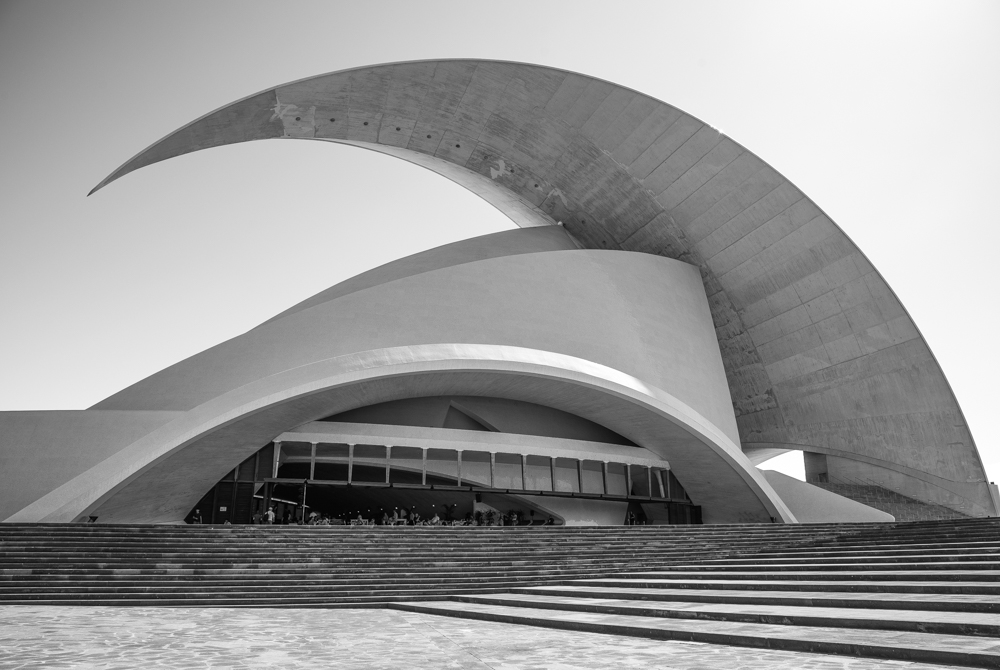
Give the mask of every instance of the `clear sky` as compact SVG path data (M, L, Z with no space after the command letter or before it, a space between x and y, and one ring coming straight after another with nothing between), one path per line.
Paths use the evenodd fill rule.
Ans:
M402 60L469 57L525 61L579 71L640 90L709 122L773 165L822 207L863 250L901 298L943 367L962 406L992 480L1000 477L996 339L1000 329L996 251L1000 244L997 198L1000 187L1000 2L628 2L283 2L0 2L0 409L81 409L168 365L249 329L301 299L366 269L427 248L514 226L502 214L455 184L405 162L350 147L322 143L269 141L203 151L144 168L87 199L86 193L117 166L161 137L214 108L289 80L357 66Z

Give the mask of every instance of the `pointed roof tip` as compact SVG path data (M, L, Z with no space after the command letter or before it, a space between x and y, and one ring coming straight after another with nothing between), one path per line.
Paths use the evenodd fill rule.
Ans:
M113 172L112 175L110 175L100 182L92 189L88 192L87 197L92 195L103 188L112 181L116 178Z

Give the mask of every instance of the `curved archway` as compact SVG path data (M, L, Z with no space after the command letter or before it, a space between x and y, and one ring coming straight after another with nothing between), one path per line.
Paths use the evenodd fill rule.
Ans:
M229 469L287 428L319 418L336 409L428 393L472 393L532 401L545 397L559 409L590 416L675 464L678 471L686 473L685 488L692 497L719 515L718 522L795 520L793 515L739 449L712 424L668 394L611 368L562 354L496 345L452 344L391 348L329 359L277 374L228 392L188 412L33 503L8 520L69 521L83 514L97 514L109 522L177 520Z

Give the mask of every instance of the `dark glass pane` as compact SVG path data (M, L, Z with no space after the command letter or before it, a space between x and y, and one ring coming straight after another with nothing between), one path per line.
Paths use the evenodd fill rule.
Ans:
M525 470L525 490L548 491L552 490L550 458L541 456L533 456L529 455L526 459Z
M521 454L497 453L495 459L495 474L494 487L501 489L513 489L518 490L523 488L522 484L521 467Z
M656 499L665 499L667 490L667 479L668 471L662 468L653 468L652 475L652 497Z
M491 486L490 457L489 452L463 451L462 456L462 478L463 484L486 487Z
M340 463L324 462L317 460L313 478L317 480L342 481L346 482L348 478L348 467L347 463Z
M431 483L430 477L435 477L435 483L442 483L446 482L449 485L454 485L457 479L458 473L458 455L456 450L450 449L436 449L432 448L427 450L427 461L428 483Z
M354 453L352 481L373 483L386 481L386 447L379 445L367 445L359 444L354 446Z
M237 481L253 481L254 477L256 453L249 457L240 464L237 469Z
M347 481L348 477L349 446L345 444L325 444L321 443L316 445L316 454L313 478L318 480Z
M422 484L423 450L419 448L401 446L403 447L393 447L390 452L390 483Z
M607 488L606 494L610 495L625 496L627 491L626 466L621 463L608 463Z
M353 468L352 481L359 483L384 483L386 474L384 462L381 466L359 464L356 460Z
M577 467L577 459L561 458L555 458L555 474L556 480L554 488L555 491L572 492L579 492L579 473Z
M583 475L583 492L600 494L604 493L603 486L603 463L599 461L585 460L582 465Z
M273 477L273 469L274 447L272 442L258 452L258 463L256 477L257 482L267 478Z
M683 487L674 475L672 471L668 472L670 484L670 498L673 500L687 500L688 498L686 493L683 488Z
M217 486L217 493L214 506L212 523L223 524L226 520L232 521L234 510L233 511L234 501L235 483L230 481L222 481Z
M278 474L278 478L303 479L308 479L310 476L310 464L307 462L297 462L295 463L287 463L283 464L279 467Z
M630 494L636 496L649 496L649 481L646 467L637 465L629 465L632 483Z

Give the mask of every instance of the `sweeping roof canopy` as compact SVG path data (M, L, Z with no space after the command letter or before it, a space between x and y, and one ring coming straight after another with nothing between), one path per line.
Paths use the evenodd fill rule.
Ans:
M583 247L660 254L699 267L711 308L744 450L789 448L844 457L962 493L989 507L988 493L970 495L968 486L986 482L981 461L956 399L929 348L891 289L844 232L791 182L757 156L706 123L670 105L633 90L584 75L536 65L477 60L439 60L378 65L317 76L273 88L221 108L168 135L114 171L94 191L140 167L199 149L260 139L306 139L353 145L399 157L437 172L479 194L521 226L563 225Z

